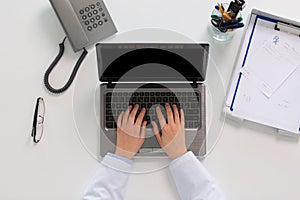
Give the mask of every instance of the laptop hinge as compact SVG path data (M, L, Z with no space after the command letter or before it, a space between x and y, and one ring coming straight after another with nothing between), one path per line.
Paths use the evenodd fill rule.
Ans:
M108 88L114 88L115 86L115 84L110 81L109 81L107 85Z
M194 81L191 83L192 88L197 88L198 86L198 84L196 80L192 80Z

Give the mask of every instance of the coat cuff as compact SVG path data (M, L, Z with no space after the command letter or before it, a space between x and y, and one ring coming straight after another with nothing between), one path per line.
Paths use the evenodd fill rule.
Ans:
M108 153L103 159L101 163L105 166L115 170L117 171L126 172L130 172L132 165L132 160L128 160L128 159L118 156L114 154ZM126 161L124 160L126 159Z
M183 162L187 162L186 161L193 158L194 156L193 152L189 151L184 154L170 161L170 165L177 166L175 165L179 165Z

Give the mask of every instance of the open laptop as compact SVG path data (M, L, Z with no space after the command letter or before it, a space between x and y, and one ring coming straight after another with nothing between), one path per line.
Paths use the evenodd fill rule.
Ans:
M165 103L176 104L179 109L183 107L185 115L185 123L186 143L188 150L191 150L197 156L203 156L206 152L206 107L205 86L203 82L205 79L208 62L209 44L166 43L100 43L96 45L98 69L100 84L100 152L101 156L105 156L107 152L114 152L116 141L116 122L120 112L126 110L129 104L133 105L139 104L140 108L145 107L147 110L144 120L147 121L147 131L145 141L137 156L162 156L166 155L160 148L155 136L152 131L151 120L158 121L155 111L156 106L161 106L162 110L165 111L164 107Z

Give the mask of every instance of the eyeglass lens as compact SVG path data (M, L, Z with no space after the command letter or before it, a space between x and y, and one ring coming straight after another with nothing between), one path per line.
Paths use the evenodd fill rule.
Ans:
M35 143L38 143L41 139L42 138L44 125L43 126L44 120L45 106L43 98L39 97L37 101L37 105L38 104L36 108L37 115L36 116L36 123L34 128L33 139Z

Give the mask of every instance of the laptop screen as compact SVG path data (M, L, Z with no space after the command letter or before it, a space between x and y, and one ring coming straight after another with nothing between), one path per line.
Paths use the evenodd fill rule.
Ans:
M123 81L121 82L150 81L204 81L205 79L208 60L209 44L196 44L162 43L158 44L152 43L102 43L96 45L99 78L99 80L103 82L111 81L114 82Z

